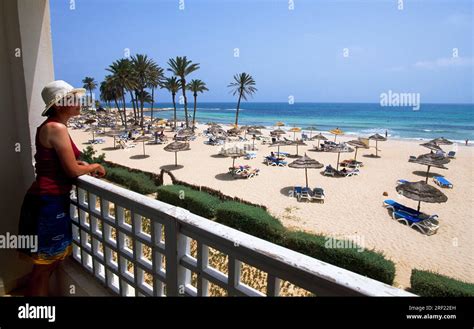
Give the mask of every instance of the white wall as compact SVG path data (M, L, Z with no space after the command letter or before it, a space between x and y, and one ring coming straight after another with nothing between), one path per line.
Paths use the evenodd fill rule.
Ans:
M1 152L0 171L0 234L17 232L19 212L25 192L34 179L34 171L32 157L34 153L34 137L36 128L42 120L41 115L43 104L40 93L43 86L54 79L54 73L52 57L49 4L48 0L9 0L0 2L0 147ZM4 285L4 290L8 291L16 284L16 280L24 276L30 270L30 265L26 262L19 259L16 251L0 249L0 288ZM22 55L17 58L18 48ZM20 152L15 148L20 147Z

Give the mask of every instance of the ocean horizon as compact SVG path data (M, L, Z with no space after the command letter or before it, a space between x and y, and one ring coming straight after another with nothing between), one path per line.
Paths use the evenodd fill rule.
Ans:
M328 131L337 127L345 131L347 135L367 136L376 133L384 135L387 130L388 137L400 139L432 139L440 136L459 142L463 142L467 139L474 140L474 104L421 104L420 110L413 110L413 107L405 106L396 107L392 106L382 106L378 103L328 103L300 102L291 104L274 102L246 102L241 104L239 115L239 125L261 125L272 128L276 122L281 121L288 127L296 126L305 129L311 126L317 127L316 131ZM211 121L224 124L234 123L236 102L198 102L196 117L196 121L203 123ZM168 119L173 118L173 111L156 111L153 116ZM173 109L172 103L161 103L155 103L154 108L165 109ZM177 104L178 118L184 118L184 108L182 104ZM188 106L189 115L192 115L194 103L190 102ZM150 111L145 111L145 115L150 115ZM127 107L132 107L131 103L127 103ZM151 106L147 104L147 109Z

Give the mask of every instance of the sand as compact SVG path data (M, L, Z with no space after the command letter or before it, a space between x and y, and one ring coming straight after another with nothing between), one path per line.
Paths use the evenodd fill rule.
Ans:
M425 166L407 162L410 155L419 155L430 151L419 145L422 141L402 140L389 140L378 144L380 158L363 157L376 151L372 148L367 150L359 149L357 159L364 162L360 176L341 178L326 177L321 174L321 169L308 170L309 183L311 187L323 187L326 195L325 204L301 202L287 195L294 185L305 185L304 170L266 166L261 159L277 148L255 142L258 149L257 158L251 160L237 159L235 164L247 164L260 169L260 175L250 179L233 179L226 173L233 159L216 156L221 147L203 144L205 137L199 135L196 140L191 142L191 151L178 153L178 163L183 167L172 172L180 180L217 189L228 195L241 197L252 202L265 205L288 228L353 240L364 247L382 252L396 264L395 286L403 288L409 287L410 272L414 268L434 271L448 276L474 283L474 232L473 225L474 183L473 170L474 148L461 145L442 146L445 151L457 150L456 158L447 165L448 170L432 168L430 172L446 176L454 185L454 189L442 189L448 197L448 202L443 204L422 203L421 210L426 213L439 215L440 227L436 235L426 236L393 220L382 204L385 199L390 198L416 209L417 202L400 196L395 192L396 181L401 178L411 181L424 180ZM163 151L164 145L146 145L146 153L151 156L145 159L139 156L143 151L141 142L133 149L113 149L113 138L103 137L107 143L92 145L100 153L105 153L107 160L143 170L159 173L162 168L173 169L174 153ZM299 155L304 153L324 164L336 166L337 154L311 151L312 146L317 143L309 141L307 146L299 147ZM70 129L70 135L80 149L85 149L92 133ZM292 154L296 152L295 146L284 146L281 150ZM354 154L341 154L341 160L352 158ZM338 141L346 141L355 137L338 136ZM287 133L287 138L292 139L294 133ZM199 133L206 126L200 126ZM165 133L171 138L173 133ZM334 139L328 133L327 138ZM389 196L382 196L385 191ZM430 177L429 183L434 185Z

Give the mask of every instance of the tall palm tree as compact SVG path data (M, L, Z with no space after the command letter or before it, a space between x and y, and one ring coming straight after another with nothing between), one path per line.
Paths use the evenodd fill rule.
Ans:
M244 72L239 74L234 75L234 81L229 84L228 87L232 88L232 93L234 96L238 94L238 99L236 111L235 126L238 127L238 121L241 99L247 100L247 97L253 95L257 90L255 87L255 82L252 76Z
M176 100L175 98L177 93L181 87L181 85L180 81L177 77L173 76L173 77L168 78L167 77L163 83L163 88L167 89L171 94L172 95L172 99L174 110L174 127L176 130L177 121Z
M120 89L120 93L122 98L123 111L124 115L124 121L125 129L127 129L126 106L125 98L125 94L126 90L135 90L137 83L135 79L130 60L126 59L119 59L111 64L106 70L111 73L110 80Z
M100 87L100 98L110 106L110 102L114 100L119 115L123 125L124 121L122 116L122 112L118 103L122 96L121 94L121 90L119 87L110 75L106 76L104 81L101 82Z
M92 91L96 89L97 88L97 84L93 77L85 77L82 81L83 85L83 89L84 88L89 91L90 95L90 102L87 103L92 104Z
M136 76L137 82L137 96L138 94L137 100L139 104L140 116L140 125L143 130L144 116L144 104L145 102L143 98L144 90L149 86L149 82L153 71L157 69L158 65L150 58L146 55L140 54L131 57L131 61L134 72Z
M199 69L199 63L194 63L190 60L188 60L186 56L182 57L178 56L175 58L169 59L168 64L171 67L167 69L175 75L180 78L180 83L184 100L185 119L186 123L186 127L189 127L188 112L187 108L186 85L186 76L195 71Z
M206 85L202 80L196 79L194 79L190 81L191 82L187 85L187 89L193 92L194 100L194 106L193 117L192 126L194 129L195 125L195 119L197 104L197 98L198 92L202 93L209 90L206 86Z
M151 120L153 120L153 114L155 98L155 92L154 94L155 89L161 86L162 86L164 77L164 72L163 68L162 68L157 65L155 67L151 68L148 78L148 83L147 87L151 89Z

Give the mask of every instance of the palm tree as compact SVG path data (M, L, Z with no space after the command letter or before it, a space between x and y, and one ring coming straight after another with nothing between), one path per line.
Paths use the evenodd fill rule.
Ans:
M194 79L190 81L191 82L187 85L187 89L193 92L194 100L194 106L193 117L192 126L194 129L195 125L195 119L197 104L197 98L198 92L202 93L209 90L206 86L206 85L202 80L196 79Z
M195 71L199 69L199 63L194 63L190 60L188 60L186 56L182 57L178 56L174 59L169 59L168 64L171 67L167 69L175 75L180 78L180 83L184 100L184 107L185 113L186 127L189 127L188 114L187 108L186 87L186 76Z
M110 78L121 92L122 101L124 117L124 121L125 129L127 129L126 109L125 94L125 90L134 90L137 84L134 78L134 74L132 69L130 60L126 59L120 59L112 63L107 69L111 74Z
M93 77L85 77L82 81L83 85L83 89L84 88L90 92L90 102L87 103L92 104L92 91L96 89L97 88L97 84L94 79Z
M100 98L104 101L109 103L109 105L112 100L115 102L116 107L121 119L122 123L124 123L124 120L119 106L118 101L122 97L121 92L121 90L117 84L112 78L109 74L105 78L105 80L101 83L100 88Z
M163 68L162 68L157 65L155 67L151 68L150 73L149 71L148 83L147 87L151 89L151 120L153 120L153 113L155 98L155 93L154 95L155 88L162 86L163 81L164 77L164 72Z
M137 80L137 90L136 94L138 95L137 100L140 106L139 111L140 109L140 125L143 130L144 116L144 98L143 100L144 91L149 85L151 77L153 71L158 69L158 65L154 61L154 60L147 57L147 55L137 54L136 56L132 56L131 59L132 66Z
M181 87L180 80L176 78L178 77L172 76L174 77L166 78L163 84L163 88L167 89L172 95L172 98L174 110L174 127L176 130L177 120L176 105L176 101L175 97L177 93Z
M234 96L238 93L238 99L236 111L235 126L238 127L238 119L241 99L247 100L247 96L253 95L257 90L255 87L255 82L252 76L244 72L239 74L234 75L234 81L229 84L228 87L232 88L232 92Z

